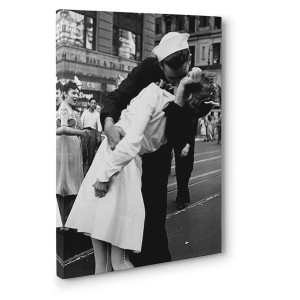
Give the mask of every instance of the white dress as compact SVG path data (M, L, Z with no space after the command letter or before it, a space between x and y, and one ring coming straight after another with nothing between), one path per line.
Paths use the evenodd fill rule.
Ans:
M113 151L109 147L106 138L102 143L86 176L82 183L73 207L67 221L66 226L88 234L92 237L112 244L121 248L141 252L145 214L141 190L141 178L142 172L140 155L155 151L166 142L165 132L166 120L163 110L170 102L174 100L174 96L152 83L130 102L129 106L122 112L120 119L116 125L121 127L126 134ZM95 197L93 185L96 181L106 182L110 181L109 190L105 197L101 198Z
M78 136L59 135L61 136L56 136L56 193L62 196L73 195L77 194L84 177L83 170L81 141ZM68 105L66 101L62 101L62 103L56 114L56 127L67 126L71 128L78 129L82 128L79 114Z

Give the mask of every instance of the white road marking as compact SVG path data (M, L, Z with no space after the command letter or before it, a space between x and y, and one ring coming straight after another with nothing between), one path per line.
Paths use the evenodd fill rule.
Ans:
M57 255L56 256L57 261L64 267L71 264L83 259L90 255L94 254L94 253L93 249L88 249L90 250L85 251L74 256L64 261Z
M221 156L215 156L215 157L204 159L196 161L194 161L194 165L195 164L207 161L212 160L219 158L221 158ZM175 167L176 166L172 166L171 169L174 169Z
M200 178L205 176L217 173L221 171L223 169L218 169L213 171L205 173L204 173L200 175L196 176L190 178L190 181L194 179ZM168 188L172 186L177 185L176 180L175 182L168 184Z
M200 153L194 154L194 156L196 156L208 154L219 152L221 152L221 150L214 150L216 151L212 151Z
M94 254L93 248L88 250L74 256L64 261L57 255L56 256L57 261L64 267L71 264L83 259L87 258L86 257L91 255ZM184 212L193 208L200 205L203 205L204 203L214 199L215 198L221 195L221 192L219 192L215 194L200 200L188 206L182 210L178 211L176 211L173 213L167 215L166 218L167 219L168 219L180 213ZM190 243L188 242L184 243L186 244Z
M197 206L202 205L206 202L207 202L214 199L215 198L221 195L221 192L219 192L206 198L200 200L186 207L182 210L176 211L172 213L167 215L166 218L167 219L168 219L174 216L191 209Z

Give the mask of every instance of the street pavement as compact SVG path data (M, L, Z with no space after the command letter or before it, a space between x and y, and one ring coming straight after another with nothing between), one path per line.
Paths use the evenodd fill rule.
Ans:
M184 210L178 211L175 203L177 190L174 161L172 163L171 174L169 178L167 215L166 226L169 243L169 248L171 252L173 261L183 259L218 253L221 253L221 146L214 142L210 142L196 141L195 147L194 166L192 174L189 183L189 187L191 202Z
M169 243L169 247L173 261L190 258L219 253L221 252L221 146L215 142L204 142L196 139L193 172L189 183L189 187L191 202L185 209L179 211L175 203L177 188L175 172L174 160L173 158L171 172L169 177L166 227ZM58 246L57 249L57 276L67 278L94 274L94 259L92 247L90 240L83 235L79 237L74 231L64 232L57 230L57 244L62 244L62 240L65 239L65 245L72 244L69 251Z

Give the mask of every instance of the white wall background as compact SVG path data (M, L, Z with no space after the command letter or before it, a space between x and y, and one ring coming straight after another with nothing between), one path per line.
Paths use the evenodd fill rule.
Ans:
M157 0L147 1L96 1L27 1L2 3L1 26L1 100L2 104L1 183L1 256L0 271L2 275L1 299L203 299L299 299L299 270L300 266L299 219L300 208L299 185L299 81L299 19L296 1L275 2L271 1L186 1L181 3ZM55 208L54 204L55 173L54 95L55 73L55 10L60 8L95 10L130 11L200 15L215 15L223 17L223 74L222 83L225 101L224 114L225 127L223 143L224 167L223 197L224 237L223 254L211 256L101 276L93 276L64 281L56 277L55 244Z

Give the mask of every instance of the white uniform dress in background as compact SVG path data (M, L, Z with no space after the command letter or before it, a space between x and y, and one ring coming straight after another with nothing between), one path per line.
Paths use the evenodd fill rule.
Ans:
M166 120L163 110L170 102L174 100L174 96L152 83L130 102L129 106L122 112L120 119L115 125L122 128L126 134L113 151L109 147L106 138L102 143L86 176L81 186L67 222L66 226L88 234L93 238L104 241L121 248L141 252L145 214L141 188L141 178L142 172L140 155L155 151L166 142L165 132ZM105 197L101 198L95 197L93 185L97 180L103 182L110 182L109 190Z

